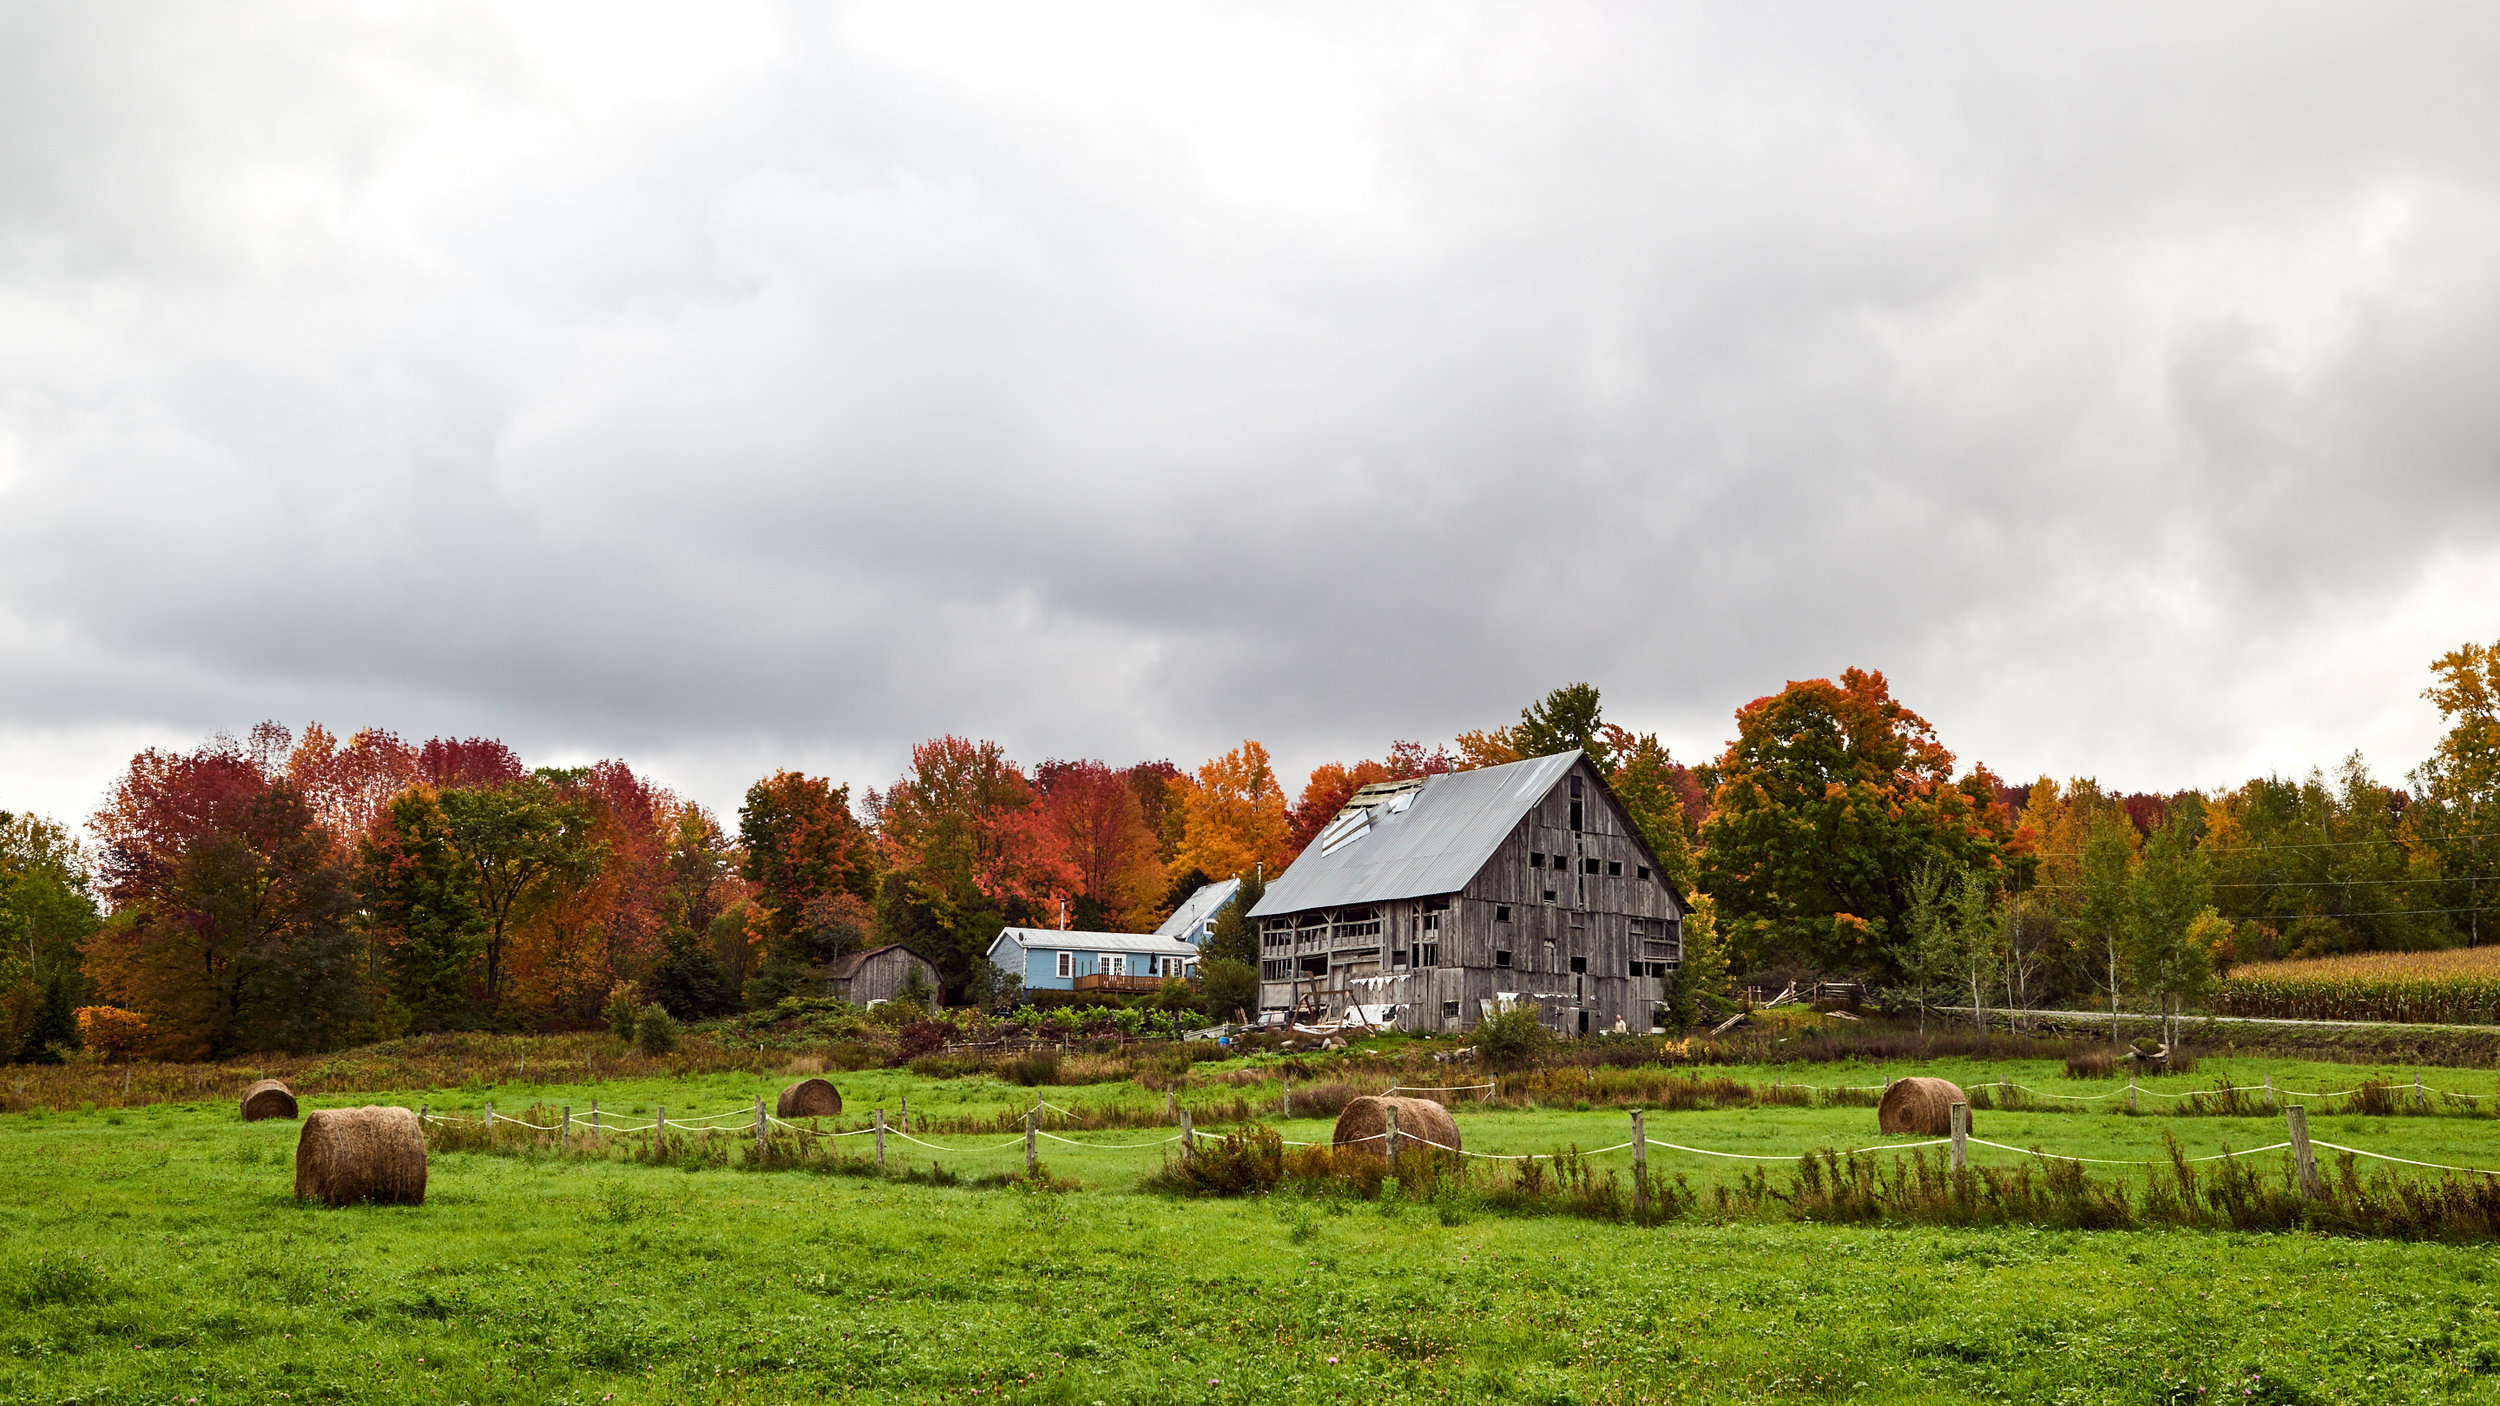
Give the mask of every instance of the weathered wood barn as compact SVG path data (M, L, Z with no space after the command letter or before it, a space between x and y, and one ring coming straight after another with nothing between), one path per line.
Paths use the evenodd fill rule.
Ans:
M1405 1030L1463 1030L1506 1003L1534 1004L1546 1024L1565 1035L1611 1030L1619 1018L1631 1031L1648 1032L1659 1018L1665 980L1680 960L1685 900L1666 879L1656 857L1587 756L1576 751L1500 766L1365 787L1270 886L1252 913L1260 937L1261 1010L1331 1018L1356 1005L1375 1017L1389 1006Z
M911 982L912 973L917 971L928 992L937 993L941 985L938 970L931 962L902 944L890 944L839 958L829 973L832 995L862 1005L872 1001L896 999Z

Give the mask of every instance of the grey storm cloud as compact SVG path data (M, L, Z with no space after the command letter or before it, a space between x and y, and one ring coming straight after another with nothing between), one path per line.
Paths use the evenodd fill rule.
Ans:
M1733 707L1790 679L1877 666L1967 760L2149 786L2222 783L2364 751L2388 774L2420 758L2436 722L2416 696L2433 653L2500 632L2500 142L2500 18L2479 7L846 6L153 6L15 5L0 22L0 795L78 813L132 750L276 718L506 736L535 759L623 755L716 806L775 764L877 785L937 731L997 736L1018 756L1197 757L1256 735L1291 768L1497 721L1552 684L1584 678L1687 757L1716 751Z

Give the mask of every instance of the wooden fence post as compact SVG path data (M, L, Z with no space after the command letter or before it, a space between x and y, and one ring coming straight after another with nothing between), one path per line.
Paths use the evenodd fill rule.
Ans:
M421 1102L419 1112L419 1116L421 1124L429 1119L430 1103Z
M2427 1102L2420 1077L2417 1073L2414 1079L2414 1088L2416 1111L2422 1113L2427 1113ZM125 1098L127 1095L127 1072L125 1078Z
M2295 1104L2287 1109L2288 1130L2302 1197L2313 1201L2323 1199L2323 1190L2308 1133L2305 1107Z
M1181 1109L1178 1114L1179 1122L1179 1135L1184 1159L1194 1158L1194 1131L1189 1112L1185 1109Z
M2127 1108L2130 1113L2135 1113L2137 1109L2137 1098L2136 1073L2131 1069L2127 1097Z
M654 1135L653 1147L655 1157L665 1156L665 1140L666 1130L665 1105L658 1105L653 1131Z
M910 1129L908 1102L908 1098L905 1094L900 1101L899 1125L901 1132L908 1134Z
M886 1168L886 1124L884 1110L880 1107L874 1110L874 1144L876 1164L881 1172Z
M1038 1114L1028 1114L1026 1122L1024 1138L1024 1152L1027 1176L1031 1176L1036 1169L1037 1159L1037 1138Z
M488 1100L484 1105L484 1114L483 1119L487 1134L490 1148L492 1144L492 1130L495 1120L495 1116L492 1101Z
M1949 1109L1949 1123L1951 1143L1950 1165L1953 1172L1959 1173L1967 1170L1967 1152L1966 1143L1969 1127L1969 1105L1964 1102L1953 1102Z
M1173 1118L1175 1110L1176 1097L1174 1092L1167 1091L1165 1116L1167 1121Z
M767 1144L767 1125L765 1107L762 1099L760 1095L755 1098L754 1113L754 1133L755 1149L759 1158L765 1153Z
M1397 1111L1394 1105L1389 1105L1384 1110L1386 1117L1386 1125L1384 1139L1385 1150L1391 1175L1395 1176L1400 1142L1397 1119Z
M123 1103L128 1104L131 1086L131 1068L126 1064L124 1070L124 1077L122 1083L122 1093ZM2417 1088L2417 1096L2419 1091L2419 1081L2417 1076L2416 1084Z
M569 1105L564 1105L559 1134L559 1145L560 1151L569 1149L570 1132L572 1121L572 1112Z
M1649 1198L1646 1174L1646 1141L1643 1110L1635 1109L1630 1114L1633 1146L1633 1203L1636 1220L1646 1221L1649 1213Z
M1282 1074L1283 1118L1291 1118L1291 1077L1289 1072Z
M2276 1111L2278 1106L2272 1077L2270 1073L2265 1076L2265 1087L2266 1103L2269 1111Z
M597 1098L592 1098L590 1106L589 1121L594 1135L601 1133L601 1124L600 1113Z

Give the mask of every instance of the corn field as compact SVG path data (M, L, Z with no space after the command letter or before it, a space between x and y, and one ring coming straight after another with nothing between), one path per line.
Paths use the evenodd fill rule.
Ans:
M2217 985L2212 998L2212 1010L2222 1015L2331 1020L2376 1020L2425 1023L2500 1024L2500 947L2399 953L2377 953L2243 966Z

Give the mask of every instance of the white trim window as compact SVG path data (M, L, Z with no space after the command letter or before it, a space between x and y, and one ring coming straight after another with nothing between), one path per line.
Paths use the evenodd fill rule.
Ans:
M1062 951L1056 954L1056 975L1060 978L1068 978L1072 976L1072 952Z
M1100 969L1104 974L1115 977L1126 976L1126 955L1105 953L1100 956Z

